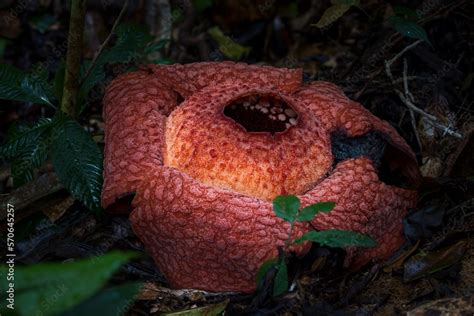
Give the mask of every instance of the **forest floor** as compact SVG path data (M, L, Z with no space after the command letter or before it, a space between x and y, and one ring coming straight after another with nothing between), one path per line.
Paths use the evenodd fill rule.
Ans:
M325 80L338 84L350 98L361 103L374 114L390 123L415 151L423 178L417 206L404 220L406 244L389 262L368 265L356 272L342 267L344 252L340 250L314 246L308 255L300 259L292 258L290 266L290 292L274 299L266 290L253 295L169 289L165 279L147 255L125 264L110 282L116 284L128 280L141 280L145 283L128 315L153 315L226 302L226 315L393 315L411 311L409 315L436 315L428 312L449 310L472 315L474 308L474 169L473 153L474 30L472 1L364 1L358 6L348 5L324 21L320 18L331 5L330 1L243 1L130 1L121 22L134 22L148 28L155 39L169 39L158 51L117 65L106 65L106 83L118 74L143 63L186 63L204 61L238 60L249 63L304 69L304 81ZM15 189L8 163L0 164L0 195L17 200L17 259L19 263L32 264L49 260L65 260L101 254L113 249L144 251L143 246L132 231L127 217L104 213L98 216L73 199L54 177L51 164L47 162L37 172L35 179L24 186ZM15 1L6 1L0 8L0 17L13 19L0 27L0 60L28 72L41 62L52 79L65 56L68 31L68 11L57 1L37 1L30 7L19 7ZM109 32L123 6L121 1L89 1L84 34L84 58L92 59ZM0 143L6 140L9 128L15 122L33 122L51 111L43 105L2 100L0 123ZM103 146L102 100L105 84L98 84L87 94L86 107L79 120L92 134L99 145ZM12 16L12 7L19 12Z

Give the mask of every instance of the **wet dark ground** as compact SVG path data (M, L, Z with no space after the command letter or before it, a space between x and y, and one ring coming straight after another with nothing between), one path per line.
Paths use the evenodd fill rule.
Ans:
M473 74L473 4L469 1L363 1L360 8L353 7L330 25L322 28L314 26L331 4L327 1L223 1L202 7L203 1L183 2L179 1L131 1L123 20L127 22L138 22L155 31L154 36L172 37L170 41L155 59L181 63L228 60L238 51L228 40L250 50L239 58L244 62L304 69L305 80L328 80L339 84L349 97L361 103L373 113L392 124L415 151L423 176L417 208L404 219L406 244L389 262L368 265L357 272L342 268L344 251L314 246L305 258L292 258L289 269L291 288L288 294L274 299L266 288L254 295L215 294L198 291L168 290L166 280L147 256L125 265L110 283L117 284L126 280L144 280L147 284L130 310L129 315L146 315L208 305L230 299L225 315L394 315L418 308L424 316L455 305L459 310L472 308L474 291L473 219L474 185L472 130ZM18 262L31 264L46 260L60 260L96 255L112 249L132 249L143 251L143 247L131 230L127 217L104 213L100 217L90 213L50 179L40 178L50 173L52 167L47 163L38 173L39 177L32 183L33 203L23 203L17 219L19 227ZM40 61L53 77L65 55L68 11L62 5L52 1L33 1L31 5L18 11L15 21L0 29L0 37L6 42L1 61L27 70ZM84 56L91 59L110 29L121 8L121 2L89 1L84 43ZM1 100L0 141L4 141L9 127L14 121L31 122L53 111L41 105ZM418 40L398 34L388 21L399 6L417 13L416 23L425 30L430 43L424 41L397 55ZM101 117L103 89L99 84L88 96L89 105L79 119L103 145L103 122ZM349 144L336 135L334 141L337 159L345 159L358 150L374 156L383 166L383 151L372 152L375 147L384 148L385 144L375 135ZM8 165L3 163L0 174L0 194L17 194L20 202L25 192L12 189ZM268 120L268 126L250 124L247 128L281 131L290 120L287 116L286 121ZM55 19L44 32L39 31L31 17L49 14ZM225 34L230 53L207 31L216 25ZM15 0L0 5L0 17L9 16L11 8L19 8ZM153 9L159 2L168 8L172 18L164 19ZM397 91L406 96L411 94L417 109L412 116L410 110ZM124 69L114 65L107 65L108 81ZM227 116L242 116L242 108L228 109ZM403 179L394 181L396 174L387 174L386 179L402 185ZM390 78L385 64L392 60ZM145 61L131 60L129 66ZM435 124L426 113L436 116Z

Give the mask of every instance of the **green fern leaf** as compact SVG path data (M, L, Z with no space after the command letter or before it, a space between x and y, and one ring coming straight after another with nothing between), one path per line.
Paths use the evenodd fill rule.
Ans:
M32 180L34 176L34 170L40 167L47 158L48 150L48 145L46 140L41 136L38 141L38 142L29 144L26 148L23 149L20 154L16 157L11 166L12 173L14 186L18 187Z
M15 158L25 151L28 151L33 145L38 144L39 139L43 135L47 135L49 131L53 124L51 119L45 118L41 118L36 125L30 128L23 127L19 127L11 130L7 143L0 147L0 158L10 160Z
M59 122L54 127L55 131L52 146L52 160L56 173L63 184L70 192L74 197L82 202L90 209L96 211L100 209L100 198L102 183L102 155L100 150L89 134L75 121L66 117L62 116L55 119Z
M48 85L43 76L37 74L36 76L27 74L12 66L4 64L0 64L0 99L12 100L26 102L31 102L41 104L53 105L49 98L51 94L48 90Z
M80 103L84 103L88 94L94 86L100 82L105 82L105 76L104 65L120 63L128 64L141 59L145 55L150 52L145 49L159 49L163 47L166 42L152 46L150 44L153 39L145 27L131 23L123 23L118 26L116 30L117 39L114 45L110 49L105 49L97 59L92 69L81 86L79 93ZM86 61L82 64L81 71L81 78L85 76L86 71L91 65L91 61ZM80 113L85 108L85 104L81 104Z

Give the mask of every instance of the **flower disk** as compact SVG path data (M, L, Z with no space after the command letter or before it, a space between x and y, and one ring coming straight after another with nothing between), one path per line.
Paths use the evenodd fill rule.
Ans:
M229 82L216 87L212 86L197 93L187 100L169 116L166 127L164 163L175 168L208 185L222 188L270 201L277 195L302 193L308 190L329 171L332 163L332 157L328 135L324 127L315 116L309 115L302 106L290 97L269 87L251 83ZM282 132L273 135L269 132L249 133L241 126L224 115L224 107L235 99L245 95L270 95L277 94L280 98L289 103L296 112L300 114L297 124Z

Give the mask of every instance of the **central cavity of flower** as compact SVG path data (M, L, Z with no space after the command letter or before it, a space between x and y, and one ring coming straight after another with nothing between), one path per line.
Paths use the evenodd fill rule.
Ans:
M298 115L292 107L280 97L272 95L247 95L234 100L224 108L224 115L231 119L243 127L248 132L268 132L272 134L283 132L289 128L297 124Z

